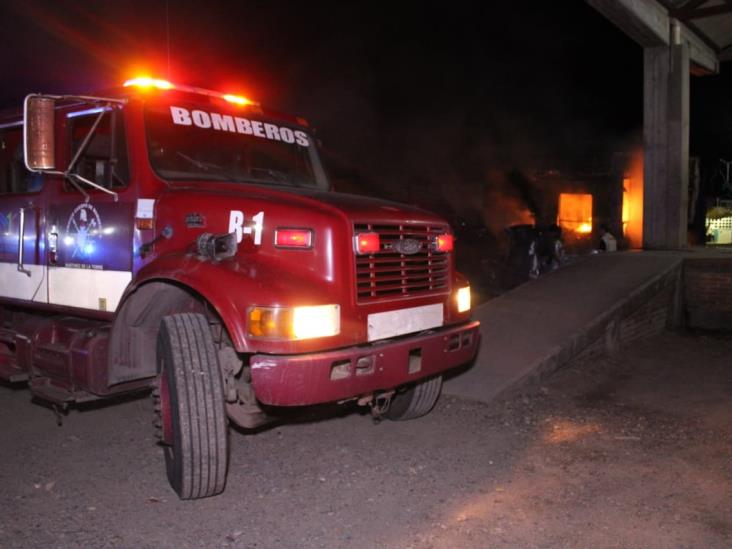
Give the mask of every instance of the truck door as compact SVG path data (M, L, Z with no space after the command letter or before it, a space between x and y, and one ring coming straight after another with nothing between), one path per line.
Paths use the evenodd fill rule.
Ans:
M87 197L67 180L58 199L50 205L48 219L49 237L58 241L56 253L49 254L48 284L50 304L114 312L132 276L133 190L128 187L129 173L123 114L120 109L108 109L72 168L73 172L117 194L116 201L114 196L80 183ZM100 108L67 113L67 140L71 158L77 153L100 113Z
M43 196L40 192L43 184L43 175L30 173L25 167L23 156L22 122L0 126L0 297L39 302L48 302L46 269L44 253L43 228Z

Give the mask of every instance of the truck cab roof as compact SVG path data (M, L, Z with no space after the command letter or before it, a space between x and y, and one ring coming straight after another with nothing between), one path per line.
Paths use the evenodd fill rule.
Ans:
M173 84L164 80L152 79L143 77L129 80L122 85L99 90L90 94L76 95L59 95L60 100L67 100L70 106L83 98L105 98L125 100L138 100L146 102L158 102L183 101L203 106L208 106L231 109L240 109L244 112L254 113L272 120L277 120L289 124L303 127L313 131L306 119L262 106L259 102L251 100L239 95L220 92L192 86ZM23 110L21 106L16 106L0 111L0 126L17 123L23 117Z

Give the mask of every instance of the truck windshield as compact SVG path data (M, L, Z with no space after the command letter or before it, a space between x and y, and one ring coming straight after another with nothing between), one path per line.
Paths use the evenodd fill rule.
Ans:
M179 104L160 106L147 106L145 114L149 156L152 167L161 178L172 181L201 180L231 181L270 185L283 185L327 189L328 183L317 153L314 139L301 128L249 114L228 113L208 107Z

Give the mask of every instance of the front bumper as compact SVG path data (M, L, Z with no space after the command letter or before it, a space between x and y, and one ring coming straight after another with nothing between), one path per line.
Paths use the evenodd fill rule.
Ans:
M439 374L470 361L476 354L479 342L479 322L474 321L470 323L433 330L425 334L377 342L367 345L325 352L299 355L254 355L250 360L253 389L258 400L264 404L278 406L299 406L344 400L378 391L389 390L422 378Z

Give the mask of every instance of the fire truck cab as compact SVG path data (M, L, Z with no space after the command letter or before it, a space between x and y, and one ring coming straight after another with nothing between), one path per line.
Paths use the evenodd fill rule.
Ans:
M119 88L89 96L29 95L21 109L0 113L0 380L26 383L34 397L58 407L152 389L169 482L183 500L216 495L224 489L228 463L228 420L249 429L268 423L283 408L354 401L389 419L411 419L429 412L439 396L443 373L474 359L479 341L478 323L470 320L470 287L454 267L452 231L443 219L416 207L332 192L307 121L272 111L247 98L140 77Z

